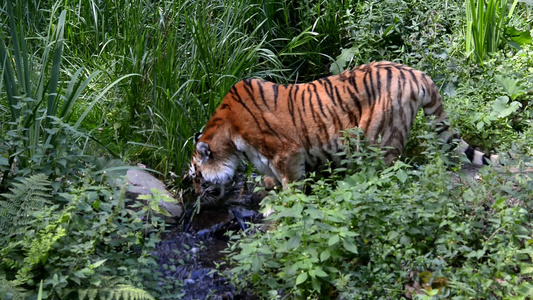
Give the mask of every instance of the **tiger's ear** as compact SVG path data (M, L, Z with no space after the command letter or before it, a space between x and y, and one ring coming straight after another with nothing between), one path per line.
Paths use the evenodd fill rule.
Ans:
M195 132L195 136L194 139L195 143L199 143L198 142L201 137L203 133L201 132L197 132L196 134Z
M208 144L203 142L199 142L198 144L197 142L196 148L201 158L202 162L203 162L207 161L210 157L211 156L211 152Z

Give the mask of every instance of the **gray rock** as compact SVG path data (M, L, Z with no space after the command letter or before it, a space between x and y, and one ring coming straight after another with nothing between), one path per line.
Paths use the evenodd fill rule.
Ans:
M130 184L127 189L126 196L132 199L137 199L138 196L151 194L151 189L154 188L158 190L163 194L169 196L175 200L172 202L160 201L159 206L169 213L172 217L163 217L167 223L176 223L183 213L183 209L181 206L172 196L166 189L165 185L159 180L146 171L137 169L129 169L126 173L126 179Z

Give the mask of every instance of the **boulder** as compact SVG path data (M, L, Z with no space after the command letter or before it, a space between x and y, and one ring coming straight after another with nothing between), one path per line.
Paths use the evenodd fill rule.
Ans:
M159 206L169 213L171 217L162 216L166 222L172 224L177 223L183 212L183 208L172 196L166 189L165 184L146 171L138 169L129 169L126 173L126 179L129 184L126 192L126 196L131 199L137 199L141 195L147 195L151 194L151 189L155 188L163 194L175 200L172 202L160 201Z

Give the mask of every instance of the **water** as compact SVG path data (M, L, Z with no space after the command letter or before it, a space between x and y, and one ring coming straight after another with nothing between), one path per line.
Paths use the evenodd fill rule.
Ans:
M235 185L228 193L222 204L203 206L200 213L195 216L193 208L186 209L185 220L184 224L172 230L158 245L156 252L161 270L166 276L170 276L183 283L182 291L186 300L199 299L255 299L251 294L236 294L235 289L216 271L216 264L223 261L223 251L227 246L228 238L225 234L229 231L245 230L248 222L260 222L262 217L258 210L260 200L265 196L261 193L254 194L250 192L251 188L244 188L242 177L240 183Z

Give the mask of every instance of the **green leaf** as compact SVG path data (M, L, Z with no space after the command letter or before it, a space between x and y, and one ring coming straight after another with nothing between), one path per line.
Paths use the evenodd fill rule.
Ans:
M315 273L316 276L321 277L327 277L328 275L327 273L323 271L320 267L318 267L314 269Z
M308 277L308 276L307 272L301 272L303 273L299 274L296 280L296 281L295 285L299 285L306 281Z
M520 49L522 45L528 44L532 44L533 39L532 38L530 31L527 30L521 31L513 27L507 27L505 31L506 34L509 39L509 43L514 47L518 49Z
M287 244L287 247L290 249L295 249L299 247L301 238L299 235L297 235L290 238Z
M108 260L106 259L102 259L104 260L100 260L96 262L93 264L92 265L93 268L97 268L101 265L106 261Z
M506 96L501 96L496 99L493 103L492 111L492 115L498 118L504 118L516 112L521 106L520 102L514 101L509 104L506 104L509 102L509 98Z
M324 262L325 261L329 259L331 255L330 250L328 249L324 250L320 255L320 261Z
M392 241L396 239L399 235L399 233L395 231L390 231L388 235L388 238L386 238L390 241Z
M333 236L329 238L328 242L328 246L330 246L334 245L339 242L340 238L338 235L333 235Z
M495 78L498 83L503 87L506 92L506 93L513 101L517 97L525 93L526 91L525 89L520 86L520 82L519 81L512 78L506 77L500 75L496 75ZM505 102L503 103L505 104L509 101Z
M346 66L353 58L357 52L357 48L353 47L353 48L346 49L342 49L341 53L337 58L335 62L331 65L330 70L331 74L338 74L345 70Z
M408 177L407 173L403 170L401 170L401 169L397 171L396 176L401 183L405 183L405 181L406 181Z
M470 258L474 258L479 259L485 254L485 250L481 249L476 251L471 251L471 252L465 255L465 257Z
M343 195L344 201L348 201L352 199L353 196L351 191L346 191Z
M358 254L358 252L357 248L353 242L349 241L346 239L344 239L343 242L343 247L347 250L355 254Z
M527 266L525 266L521 267L520 271L520 275L524 275L533 273L533 266L529 265Z

